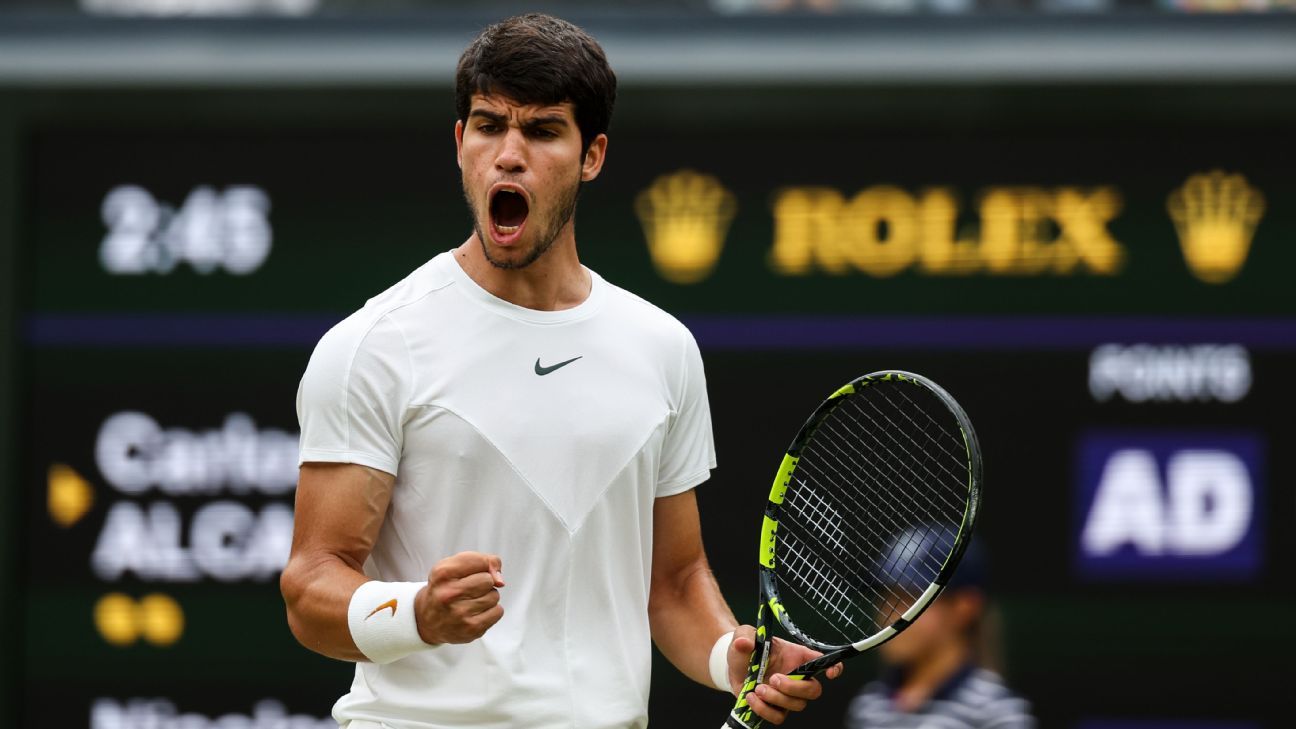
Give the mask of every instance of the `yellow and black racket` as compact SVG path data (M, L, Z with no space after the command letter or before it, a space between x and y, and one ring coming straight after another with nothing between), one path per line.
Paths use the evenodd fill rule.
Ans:
M760 537L759 570L760 593L755 651L740 696L724 726L734 729L755 729L764 723L747 704L747 696L764 678L775 621L789 639L825 654L787 674L793 679L813 676L840 661L876 647L906 629L942 591L967 547L977 518L981 496L982 464L978 442L967 414L948 393L928 378L903 371L882 371L862 376L836 391L815 410L793 440L778 469L764 514Z

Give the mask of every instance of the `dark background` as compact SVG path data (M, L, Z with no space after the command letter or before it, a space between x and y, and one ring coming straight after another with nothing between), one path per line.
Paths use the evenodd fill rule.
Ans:
M986 460L985 540L1002 628L1002 670L1034 704L1042 726L1163 727L1285 727L1290 655L1296 646L1288 557L1295 547L1291 408L1296 390L1287 374L1296 362L1296 300L1289 283L1295 260L1296 82L1271 75L1225 82L1091 79L1029 82L626 82L621 90L606 173L584 190L578 221L582 259L602 275L677 314L697 335L706 363L720 466L699 493L707 548L722 587L741 620L754 618L756 534L763 495L788 439L815 403L852 377L885 367L921 371L962 401L978 430ZM275 580L178 584L99 580L89 556L111 503L172 501L186 517L214 498L236 498L257 507L289 497L122 495L106 484L94 463L95 434L109 414L144 411L166 428L217 430L230 412L247 412L259 426L295 432L294 389L314 342L330 324L468 233L450 135L454 119L444 68L428 84L19 83L0 85L0 303L7 338L0 353L0 591L5 597L0 715L16 726L86 727L94 699L167 698L183 712L248 714L261 698L279 699L290 711L323 718L350 681L351 667L306 652L288 634ZM769 265L772 196L788 186L829 186L848 196L877 184L956 189L970 226L979 194L988 187L1118 187L1124 204L1108 230L1126 251L1126 265L1115 274L930 276L912 270L881 280L861 274L780 276ZM1078 439L1093 432L1257 432L1266 448L1257 518L1264 558L1257 576L1243 582L1195 577L1099 581L1074 573ZM257 185L269 195L273 248L265 264L251 275L199 274L186 264L165 275L107 276L98 260L103 196L120 184L135 184L177 207L197 186ZM1098 402L1088 392L1089 353L1107 343L1242 344L1250 352L1253 388L1238 404ZM713 273L699 284L673 284L653 269L633 198L657 177L686 167L713 175L737 196L738 210ZM1227 284L1203 284L1186 267L1164 200L1192 174L1217 169L1243 173L1268 203L1243 269ZM172 646L110 646L94 628L93 605L108 592L170 594L185 610L184 636ZM729 706L724 696L689 683L660 659L654 673L651 715L657 727L715 725ZM73 467L95 490L95 506L70 528L55 525L46 506L47 471L55 462ZM861 659L796 726L837 727L851 692L877 673L872 658Z

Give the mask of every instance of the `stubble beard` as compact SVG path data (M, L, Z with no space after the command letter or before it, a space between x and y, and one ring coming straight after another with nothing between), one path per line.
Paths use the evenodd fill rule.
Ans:
M582 183L578 176L575 183L562 191L557 202L553 207L555 213L551 218L551 223L546 229L540 232L537 241L520 261L499 260L493 257L486 242L487 238L480 224L483 218L489 221L489 208L484 217L469 193L465 183L463 193L472 214L473 226L484 256L494 268L506 270L516 270L528 267L548 251L562 230L574 216L580 194Z

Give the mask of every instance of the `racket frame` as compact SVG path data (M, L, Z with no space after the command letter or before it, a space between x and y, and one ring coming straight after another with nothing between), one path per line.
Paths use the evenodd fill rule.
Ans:
M725 724L729 729L758 729L764 722L748 705L747 696L763 681L772 641L769 631L770 616L797 642L820 651L823 655L786 674L792 681L814 676L841 661L859 655L888 641L913 623L942 592L966 550L976 523L982 495L982 461L979 443L970 420L963 409L951 395L929 378L903 370L883 370L861 376L838 389L820 404L804 423L784 455L771 487L763 515L760 542L759 569L760 600L757 614L755 646L740 694ZM802 452L822 422L850 397L872 385L898 381L925 388L939 399L954 417L962 434L969 465L968 496L962 522L954 540L954 545L934 580L907 611L886 628L853 644L833 645L820 642L807 635L791 620L782 604L776 578L775 561L779 514Z

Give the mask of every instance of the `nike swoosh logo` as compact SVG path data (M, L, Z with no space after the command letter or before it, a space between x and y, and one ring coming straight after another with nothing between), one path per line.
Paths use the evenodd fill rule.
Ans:
M392 612L392 617L395 616L397 608L397 599L393 599L380 605L371 612L366 618L366 620L372 617L381 611L390 608Z
M534 369L536 375L543 376L548 374L577 360L582 358L584 356L577 356L577 357L561 362L551 366L542 366L538 357L536 361Z

